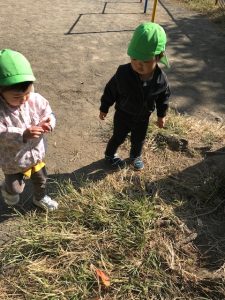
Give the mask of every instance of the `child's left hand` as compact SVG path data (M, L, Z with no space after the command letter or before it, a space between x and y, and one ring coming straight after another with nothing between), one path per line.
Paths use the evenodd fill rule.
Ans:
M51 132L52 130L52 128L50 124L51 119L50 118L46 118L48 119L42 121L37 125L43 128L42 129L45 131L43 132Z
M158 117L156 124L159 128L163 128L164 127L166 118L164 117Z

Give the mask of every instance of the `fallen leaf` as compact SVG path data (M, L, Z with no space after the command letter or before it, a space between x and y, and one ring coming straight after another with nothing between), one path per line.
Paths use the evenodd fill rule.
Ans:
M101 278L101 279L103 283L106 287L110 286L110 280L108 276L102 271L100 269L96 269L96 273L99 278Z

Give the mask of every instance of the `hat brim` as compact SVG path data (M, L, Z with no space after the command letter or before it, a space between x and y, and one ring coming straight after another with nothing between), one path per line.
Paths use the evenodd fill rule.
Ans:
M130 57L138 60L145 61L149 60L153 58L160 53L148 53L148 55L138 52L137 52L129 46L127 52L127 53ZM170 66L168 58L165 52L162 58L161 57L160 62L166 66L168 68L170 68Z
M31 82L36 81L36 79L33 75L29 74L31 75L16 75L9 77L3 78L5 79L0 79L0 85L3 86L7 86L14 85L20 83L29 81Z

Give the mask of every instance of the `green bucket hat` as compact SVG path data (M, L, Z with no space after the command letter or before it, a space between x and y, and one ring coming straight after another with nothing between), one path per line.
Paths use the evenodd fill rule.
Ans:
M27 81L34 81L36 80L33 74L30 64L26 58L20 53L9 49L4 49L0 51L0 86L8 86Z
M156 56L165 51L166 42L167 42L166 34L163 28L159 25L151 22L146 22L148 23L143 23L138 26L135 30L131 40L128 47L127 54L132 58L143 61L149 60ZM164 55L159 61L168 67L169 67L169 63L165 52Z

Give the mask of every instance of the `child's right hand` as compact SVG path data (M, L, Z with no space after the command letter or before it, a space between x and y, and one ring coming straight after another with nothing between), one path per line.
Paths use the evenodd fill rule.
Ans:
M100 111L99 117L101 120L105 120L105 119L107 115L108 114Z
M28 128L24 131L23 135L23 139L25 143L27 140L35 138L39 138L44 132L43 128L39 126L32 126Z
M50 125L51 121L50 117L48 117L48 118L41 121L38 125L39 126L45 131L43 132L51 132L52 130L51 123Z

